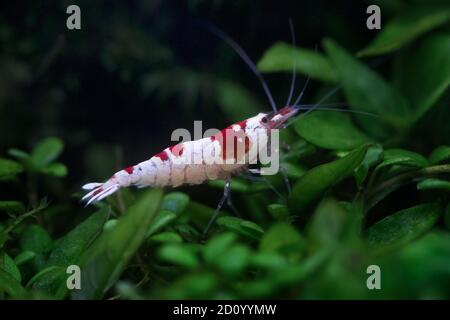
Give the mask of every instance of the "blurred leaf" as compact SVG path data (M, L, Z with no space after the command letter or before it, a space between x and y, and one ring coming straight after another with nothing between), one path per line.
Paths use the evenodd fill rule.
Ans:
M22 250L32 251L36 253L44 253L50 250L53 243L53 241L47 231L40 226L35 224L33 224L28 226L24 231L20 239L20 246Z
M352 149L357 147L364 143L369 142L371 139L354 126L349 115L343 113L323 111L316 111L309 114L295 122L294 128L299 135L309 142L320 147L329 149L346 150Z
M0 249L4 244L4 243L8 238L8 234L21 224L25 219L38 213L44 209L48 207L48 203L45 198L40 201L39 205L32 209L20 215L16 218L5 228L4 229L0 228Z
M417 185L417 189L419 190L438 189L450 190L450 182L445 180L431 178L420 181Z
M21 283L22 279L22 277L19 269L14 261L8 254L4 253L0 255L0 269L1 269L10 274L17 282Z
M399 88L409 100L413 108L414 119L417 120L429 110L448 89L450 82L450 36L447 34L438 34L426 38L419 45L412 48L399 57L397 71L397 80ZM447 16L450 16L450 8Z
M444 146L440 146L435 149L434 149L429 158L430 163L434 165L443 162L450 160L450 146L448 146L442 145Z
M23 203L18 201L0 201L0 211L4 211L9 212L16 214L22 213L25 212L25 207Z
M306 171L306 169L301 166L301 165L285 161L284 163L283 161L281 165L284 170L285 170L288 177L288 178L297 179L304 175Z
M188 204L190 200L189 196L187 194L180 192L173 192L166 194L163 198L161 206L161 210L169 211L174 213L178 215L182 213Z
M118 219L109 219L109 220L105 222L102 229L105 231L113 229L117 224L118 223Z
M1 269L0 270L0 291L4 291L10 295L11 297L16 298L25 296L26 292L25 290L16 279L15 279L8 273Z
M159 233L150 237L149 240L156 242L165 243L181 243L184 241L183 240L179 234L172 232L162 232L160 233Z
M442 208L439 204L433 203L428 203L415 206L395 213L379 221L368 229L367 230L366 234L368 242L373 245L393 245L404 244L416 238L433 227L442 212Z
M197 257L194 251L190 247L186 245L176 244L167 244L160 248L158 252L158 257L164 261L189 269L192 269L198 266L199 262Z
M32 152L31 157L33 164L36 168L41 168L49 164L56 159L60 155L63 150L64 146L63 142L59 138L53 137L44 140L38 143L34 148Z
M288 219L290 214L289 210L287 206L283 204L279 204L275 203L274 204L270 204L267 208L269 212L275 219L279 220L283 220Z
M308 249L312 252L322 249L329 249L334 247L340 243L345 225L349 218L349 213L336 201L332 199L324 199L319 205L315 211L307 227L307 233Z
M376 73L354 58L332 40L326 38L324 45L328 54L336 67L347 99L352 109L368 112L378 115L379 118L370 117L365 115L355 115L355 117L362 126L374 137L383 139L388 138L391 133L390 126L399 129L404 128L411 120L409 107L406 99L395 90L392 86Z
M85 220L77 225L77 226L57 242L50 254L47 264L49 266L53 265L62 266L67 266L75 263L102 231L103 227L109 216L109 209L106 207L93 214Z
M383 152L382 157L382 162L379 166L379 168L392 165L400 165L420 168L428 166L428 160L420 154L408 150L400 149L388 149Z
M104 232L100 236L85 253L82 258L80 266L83 271L83 276L81 282L81 290L72 293L72 297L76 299L86 299L101 298L104 294L114 283L118 278L124 269L127 263L139 246L143 240L150 224L160 203L162 192L158 189L153 189L145 194L138 202L129 209L126 215L120 217L116 226L108 232Z
M288 223L280 222L281 223L274 224L264 235L261 239L259 245L261 251L276 251L291 258L295 259L299 258L303 251L305 245L304 240L298 230Z
M382 279L384 284L382 289L389 299L446 299L448 296L448 284L450 280L448 269L450 262L450 238L448 233L440 232L431 232L411 243L402 247L386 257L384 262L380 263L381 270L389 270Z
M191 274L181 278L170 286L167 291L164 295L165 298L172 299L210 299L212 295L218 284L215 275L208 272L199 273Z
M362 163L355 169L355 176L358 186L362 185L366 178L370 168L380 161L383 150L382 147L378 146L374 146L369 148Z
M354 169L362 162L369 147L369 145L364 145L354 150L344 157L335 161L318 166L310 170L293 185L292 195L289 201L289 205L293 212L297 212L301 211L310 204L315 201L328 189L353 173Z
M177 214L173 212L165 210L162 210L157 213L155 217L152 221L150 226L147 232L146 237L148 237L163 229L163 228L169 224L177 218Z
M217 99L220 107L227 116L234 121L251 117L260 112L261 108L259 104L253 96L245 89L240 85L234 82L228 81L219 81L216 88L217 92Z
M226 217L221 217L217 219L217 224L226 229L237 233L244 236L257 240L261 237L264 232L264 230L254 222L245 220L236 217L224 216Z
M67 290L66 283L67 274L66 273L66 268L61 266L50 266L42 269L31 278L27 283L26 288L31 288L35 290L54 293L61 287L64 287L65 290Z
M7 159L0 158L0 181L3 180L8 180L15 177L15 175L22 172L23 170L22 166L18 163L14 161Z
M32 251L23 251L17 255L14 259L15 264L18 266L22 265L31 260L36 256L36 253Z
M256 266L254 267L261 268L271 270L280 270L287 266L287 262L285 258L279 253L272 251L266 251L262 252L259 252L251 256L251 262L250 260L251 265Z
M30 155L26 152L22 150L14 148L12 148L8 150L8 154L20 160L27 161L30 159Z
M402 10L400 15L386 24L378 34L376 38L364 49L357 54L361 56L384 54L398 49L430 30L446 23L450 18L450 8L446 6L430 5L426 6L422 5L409 5L407 10Z
M306 74L316 79L327 82L337 82L337 74L325 56L315 51L301 48L295 48L283 42L278 42L266 51L258 63L258 69L263 72L277 72L281 71L291 73L294 67L297 72Z
M66 176L68 171L66 166L64 164L60 163L52 163L40 169L40 172L50 175L58 177L62 177Z
M244 271L249 262L250 257L251 253L249 248L246 246L241 244L237 244L232 246L228 249L223 252L220 256L217 256L217 260L216 265L226 276L231 277L235 276Z
M203 249L203 255L205 260L209 263L213 263L218 260L216 259L220 256L235 242L237 238L235 234L228 232L216 235L211 239L206 244Z

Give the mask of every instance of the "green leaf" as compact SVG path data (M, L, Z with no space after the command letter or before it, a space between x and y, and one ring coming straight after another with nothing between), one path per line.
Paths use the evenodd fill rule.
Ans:
M23 167L18 163L14 161L7 159L0 158L0 180L8 180L14 178L17 174L22 172L23 171Z
M304 240L298 230L289 223L281 222L272 226L264 235L259 243L259 247L261 251L275 251L290 257L294 259L298 258L302 253L304 249Z
M450 159L450 146L442 145L444 146L440 146L433 150L433 151L429 157L429 159L430 163L435 165L440 163L449 161Z
M12 148L8 150L8 154L16 158L17 159L25 161L28 161L30 157L30 155L26 152L22 150L14 148Z
M425 38L419 45L412 48L407 52L399 56L396 73L398 87L409 100L413 108L414 118L416 120L426 113L431 107L435 105L439 98L447 91L450 84L450 35L446 34L438 34Z
M307 227L308 250L312 252L325 248L325 249L329 249L339 244L342 236L345 225L349 218L349 214L336 200L330 199L325 199L320 204L315 211Z
M237 238L234 233L227 232L222 234L217 235L210 239L203 249L203 254L205 261L211 264L216 262L218 257L222 255L236 240Z
M15 264L18 266L22 265L36 257L36 253L32 251L23 251L17 255L14 259Z
M22 235L20 239L20 246L22 250L32 251L36 253L44 253L50 250L53 243L53 241L47 231L40 226L35 224L32 224L27 227Z
M354 150L344 157L335 161L318 166L310 170L294 184L292 191L292 196L289 200L289 205L293 213L304 210L309 205L318 199L328 189L352 174L355 168L362 162L369 147L369 145L364 145Z
M152 221L150 226L147 232L146 237L148 237L163 229L164 227L168 225L177 218L177 214L173 212L164 210L160 210Z
M66 166L64 164L60 163L52 163L40 169L39 171L42 173L58 177L62 177L66 176L68 171Z
M4 291L10 296L14 298L24 297L26 295L26 291L16 279L8 273L1 269L0 270L0 292Z
M321 111L317 111L309 114L295 122L294 127L297 133L306 140L311 143L320 147L328 149L347 150L355 148L368 141L372 140L368 137L356 127L353 124L349 115L337 112Z
M188 204L190 200L189 196L187 194L180 192L172 192L165 195L162 201L161 208L161 210L164 210L168 211L173 212L178 215L182 213Z
M277 252L271 251L266 251L262 252L259 252L253 255L252 255L250 263L255 267L260 268L279 271L281 269L285 268L287 264L287 261L284 256L283 256Z
M107 231L112 229L117 225L118 221L117 219L110 219L104 223L103 228L104 231Z
M62 287L67 291L66 280L67 276L65 267L57 266L50 266L42 269L29 280L25 288L33 288L33 290L48 292L52 293L57 292L58 289Z
M306 169L300 165L298 164L284 161L284 162L281 163L281 167L285 170L288 177L289 178L293 179L297 179L304 175L304 174L306 171Z
M380 161L383 150L382 147L378 146L374 146L369 148L362 163L355 169L355 177L358 185L360 188L367 177L370 168Z
M183 267L188 269L192 269L197 267L199 263L196 253L192 249L192 248L186 245L176 244L167 244L160 248L158 255L161 260Z
M1 269L10 274L17 282L21 283L22 279L21 273L13 259L7 254L3 253L4 254L0 254L0 269Z
M245 269L249 262L251 255L250 249L246 246L241 244L231 246L228 250L225 250L221 255L217 257L216 265L226 277L233 277L239 275Z
M160 233L150 237L149 240L156 242L163 243L182 243L183 241L182 237L176 233L174 232L163 232L161 233Z
M50 254L47 264L49 266L53 265L60 266L67 266L75 263L101 232L105 223L109 216L109 209L105 207L92 215L78 225L66 235L57 242Z
M279 41L266 51L258 63L258 69L263 72L277 72L281 71L291 73L295 65L296 72L306 74L316 79L327 82L337 82L337 74L325 56L315 51L301 48L295 48L288 44Z
M267 208L269 212L275 219L280 220L284 220L289 218L290 214L289 210L287 206L283 204L279 204L275 203L276 204L269 204Z
M362 115L355 115L355 118L371 136L382 139L388 138L392 133L393 129L397 130L405 128L406 125L410 123L410 112L408 103L406 99L396 91L393 86L376 73L354 58L342 48L329 38L323 42L327 52L337 69L344 92L349 104L352 109L371 113L378 115L378 119L372 116Z
M388 149L383 152L382 157L382 162L379 166L379 168L392 165L400 165L414 167L422 168L428 166L428 160L420 154L408 150L400 149Z
M51 137L44 140L37 144L34 148L32 152L31 157L33 164L36 168L41 168L49 164L53 161L60 155L63 150L64 146L63 142L59 139L55 137Z
M410 5L408 10L402 10L401 14L396 18L392 20L384 26L375 39L364 49L357 54L360 56L364 56L384 54L398 49L430 30L446 23L450 18L450 8L447 6L435 6L437 5L424 6Z
M257 240L261 237L264 231L260 226L255 223L251 221L244 220L236 217L224 216L226 217L221 217L217 220L217 224L228 230L233 231L244 236Z
M16 214L19 214L25 212L25 207L23 203L18 201L0 201L0 211L4 211L9 212Z
M398 245L407 243L431 229L438 219L442 212L442 208L439 204L433 203L429 203L416 206L400 211L385 218L375 224L368 229L366 234L368 242L373 245Z
M450 182L445 180L430 178L419 182L417 185L417 189L419 190L438 189L450 190Z
M144 239L150 224L160 203L162 192L158 189L153 189L145 194L136 204L129 208L126 215L120 217L116 226L108 232L103 232L85 253L82 258L80 265L84 275L81 280L81 290L72 293L72 297L76 299L92 299L101 298L105 293L115 282L119 277L129 260L138 248Z

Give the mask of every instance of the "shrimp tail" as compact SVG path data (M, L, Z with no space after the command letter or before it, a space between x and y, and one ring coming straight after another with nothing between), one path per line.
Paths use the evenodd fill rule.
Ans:
M117 181L108 180L107 182L103 183L99 183L95 182L86 184L81 187L85 190L89 190L91 191L82 197L81 201L86 201L86 206L99 201L112 194L119 190L121 186Z

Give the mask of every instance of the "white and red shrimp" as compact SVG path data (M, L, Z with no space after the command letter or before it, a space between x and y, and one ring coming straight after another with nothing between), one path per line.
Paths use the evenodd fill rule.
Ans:
M278 110L268 86L255 64L238 44L227 35L213 26L207 27L231 46L259 79L273 111L269 113L261 113L245 120L234 124L221 131L213 136L193 141L183 142L167 148L145 161L119 171L106 181L102 183L87 183L82 188L89 191L81 200L87 201L87 205L101 200L122 188L131 186L142 187L176 187L186 184L195 185L210 180L222 179L226 181L223 195L214 214L204 232L206 233L225 202L236 212L231 203L230 192L230 179L234 176L248 170L248 165L254 163L261 149L268 149L270 130L286 127L288 120L303 110L307 113L317 109L327 110L327 108L319 108L320 103L335 93L340 88L338 87L330 92L317 103L313 105L303 105L299 104L308 83L309 76L300 93L292 105L291 101L295 85L295 61L293 70L289 96L285 107ZM205 156L206 150L221 158L224 162L215 163L207 162ZM295 46L295 37L292 22L289 20L293 46ZM201 161L191 161L194 154ZM231 139L232 152L228 152L230 148L228 143ZM340 109L332 109L336 111L347 111ZM244 150L241 154L235 150ZM225 161L231 157L231 163ZM242 163L241 158L247 160Z
M126 168L117 172L104 183L88 183L82 188L91 191L82 198L89 204L101 200L114 193L121 188L130 186L143 187L176 187L186 184L193 185L200 184L208 180L228 180L233 176L246 170L249 164L256 160L247 157L251 155L258 156L258 150L251 152L251 148L266 148L269 138L270 130L277 129L283 126L287 120L298 113L299 108L294 106L288 106L275 113L262 113L250 118L232 125L209 137L193 141L183 142L169 147L147 160ZM212 149L213 155L223 160L222 162L211 163L206 160L206 154L211 154ZM193 157L196 153L199 157L199 161L193 161ZM247 161L238 161L242 159L247 159ZM231 146L232 150L226 150ZM241 154L238 150L244 150Z

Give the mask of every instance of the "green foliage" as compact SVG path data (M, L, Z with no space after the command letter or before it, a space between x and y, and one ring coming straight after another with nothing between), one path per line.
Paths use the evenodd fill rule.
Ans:
M289 179L289 187L281 174L259 178L234 177L231 184L232 198L240 217L225 205L207 235L203 233L222 194L225 181L211 181L202 186L188 186L175 190L124 188L94 206L82 207L79 186L88 181L102 181L129 162L148 158L148 150L157 150L172 126L189 124L189 119L204 120L215 127L227 121L232 123L269 109L250 88L231 50L224 46L215 51L196 45L189 60L180 53L185 46L173 45L172 32L178 36L179 27L164 7L138 0L140 15L130 15L125 10L107 18L108 28L95 29L91 40L75 36L44 60L39 74L31 74L53 35L27 35L1 17L0 40L5 67L0 69L0 189L0 299L342 299L450 299L450 228L450 124L449 100L450 68L449 5L439 0L425 4L417 0L383 9L383 26L371 42L333 11L322 9L329 15L323 21L324 39L308 39L324 45L316 50L275 41L262 55L256 66L263 73L271 74L267 79L276 100L290 89L287 81L275 83L271 79L291 79L291 72L312 77L302 103L339 101L352 112L317 110L296 119L292 126L281 131L280 165ZM382 290L367 290L367 267L374 264L381 266ZM67 289L67 266L80 265L81 289ZM261 49L261 43L246 37L245 47ZM97 85L93 91L110 95L90 97L91 76ZM55 67L73 64L75 69L57 72ZM89 122L80 107L80 102L89 106ZM15 129L18 119L31 128ZM341 89L324 101L320 100L335 88ZM81 116L83 125L70 122ZM119 111L113 108L116 99L121 105ZM100 7L92 2L92 15ZM298 39L307 44L307 34ZM61 59L55 66L51 59Z

